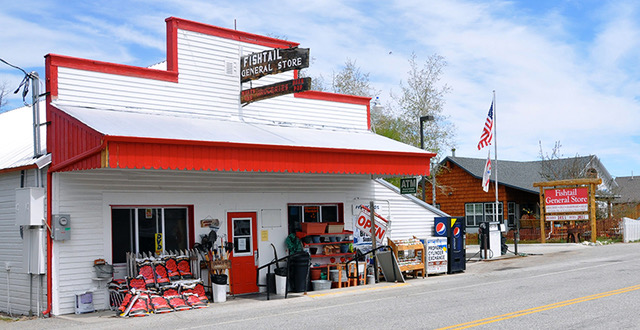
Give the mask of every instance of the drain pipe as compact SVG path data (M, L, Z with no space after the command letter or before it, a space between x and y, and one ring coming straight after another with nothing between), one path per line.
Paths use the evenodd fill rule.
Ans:
M12 313L10 301L10 293L11 289L10 284L10 276L11 266L9 262L6 262L5 264L5 268L7 275L7 307L9 316L12 316Z
M52 247L53 239L52 241L51 223L52 201L52 172L50 167L48 172L47 170L47 211L46 222L47 252L47 309L41 313L44 316L51 316L52 302Z

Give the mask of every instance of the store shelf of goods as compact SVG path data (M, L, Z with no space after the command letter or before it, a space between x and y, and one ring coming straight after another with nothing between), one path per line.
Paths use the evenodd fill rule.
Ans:
M303 247L309 251L311 257L315 260L313 264L325 264L344 263L353 256L353 232L344 230L344 225L341 223L330 223L326 224L308 224L311 226L303 226L303 231L298 233L303 243Z
M345 231L340 233L329 233L317 235L310 235L304 240L303 247L309 249L309 252L312 258L335 257L344 257L353 255L352 238L353 233L349 231Z
M389 239L388 244L392 249L397 259L400 270L404 272L412 272L415 277L417 272L421 272L423 277L425 276L425 252L424 245L418 239L394 240Z

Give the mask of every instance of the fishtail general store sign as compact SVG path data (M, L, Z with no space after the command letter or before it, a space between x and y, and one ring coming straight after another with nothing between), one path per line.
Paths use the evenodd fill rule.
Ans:
M292 70L297 70L309 67L309 48L299 48L298 47L285 49L274 49L257 52L241 57L241 81L244 82L257 79L267 75L275 74Z

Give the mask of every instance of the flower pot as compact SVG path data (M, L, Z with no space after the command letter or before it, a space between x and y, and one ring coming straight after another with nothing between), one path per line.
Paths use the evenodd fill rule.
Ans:
M310 270L310 274L311 280L320 280L321 278L322 269L320 268L313 268Z

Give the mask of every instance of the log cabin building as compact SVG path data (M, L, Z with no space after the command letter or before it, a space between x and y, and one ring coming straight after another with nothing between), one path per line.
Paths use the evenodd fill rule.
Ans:
M492 161L492 168L498 172L498 219L513 229L516 225L516 220L529 217L534 218L540 214L539 197L539 188L534 187L532 183L561 179L594 176L602 178L603 184L598 187L598 198L610 197L612 191L616 191L616 184L609 173L596 155L541 161L516 161L498 160L497 164ZM493 221L495 205L495 178L492 172L488 193L482 190L482 178L486 159L448 156L439 163L436 179L436 206L448 214L465 218L468 233L476 232L480 222L487 221ZM426 192L426 201L432 201L432 186L427 183Z

